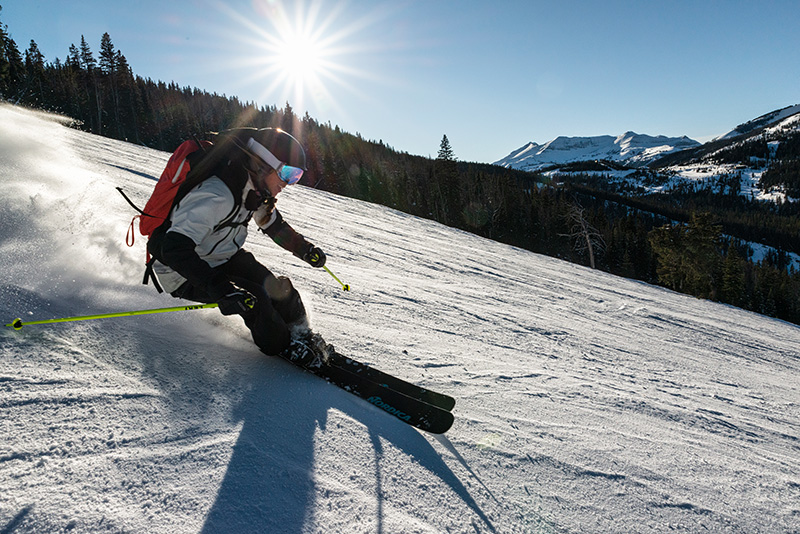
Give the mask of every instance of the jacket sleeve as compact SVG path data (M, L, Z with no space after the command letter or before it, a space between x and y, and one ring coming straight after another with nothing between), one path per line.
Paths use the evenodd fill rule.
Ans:
M273 239L274 242L286 250L291 252L297 257L301 259L312 245L300 234L291 227L283 218L276 208L274 209L268 222L260 227L263 232Z

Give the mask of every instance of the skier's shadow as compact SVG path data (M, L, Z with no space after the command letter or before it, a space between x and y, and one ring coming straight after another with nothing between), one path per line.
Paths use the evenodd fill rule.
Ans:
M420 433L372 407L363 401L294 368L289 363L277 361L264 364L281 376L250 377L250 388L238 408L236 415L243 425L215 501L206 518L202 532L206 534L258 532L294 533L308 531L322 494L315 482L315 438L318 431L337 432L327 428L329 411L335 409L363 423L368 428L374 451L377 502L375 506L377 517L378 532L382 532L383 497L380 490L383 476L380 467L383 450L381 438L406 453L423 467L438 476L493 530L491 523L458 478L442 460L440 455ZM309 380L321 382L309 388ZM336 469L348 469L345 464Z
M294 369L284 369L291 364L276 361L263 364L281 376L259 375L248 376L247 390L233 416L243 424L216 499L207 516L202 532L211 533L281 532L289 533L302 531L306 517L310 514L314 495L314 436L319 421L324 421L327 409L321 400L295 394L308 388L302 383L310 377Z

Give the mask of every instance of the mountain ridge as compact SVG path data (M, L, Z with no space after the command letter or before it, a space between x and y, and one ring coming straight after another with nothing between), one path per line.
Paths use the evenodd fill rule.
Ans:
M550 166L590 160L606 160L618 162L633 166L642 166L659 157L680 150L700 146L699 142L684 136L678 137L654 136L628 131L620 135L580 136L574 137L560 136L542 145L534 142L529 142L493 164L509 168L532 171L541 170Z
M729 132L720 136L715 138L714 141L718 140L731 139L748 134L760 128L772 125L796 114L800 113L800 104L796 105L790 106L773 111L741 124Z
M620 135L578 136L574 137L560 136L542 145L531 141L512 151L505 157L492 164L527 171L538 171L567 164L585 161L606 160L623 164L630 167L645 167L668 156L686 151L700 150L704 147L718 145L723 146L729 142L733 143L746 136L753 135L771 126L784 123L787 119L800 114L800 104L775 110L738 125L728 132L705 143L701 143L687 136L671 137L660 135L654 136L628 131Z

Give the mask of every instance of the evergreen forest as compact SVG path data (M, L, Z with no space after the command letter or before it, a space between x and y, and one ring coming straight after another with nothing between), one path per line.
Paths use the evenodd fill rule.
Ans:
M719 194L720 188L695 188L668 194L642 195L612 188L595 174L574 172L559 178L459 160L446 135L442 137L436 159L412 155L389 146L295 112L290 104L266 106L134 74L122 52L116 49L108 32L101 36L97 56L83 36L65 52L65 59L46 60L33 39L22 52L11 36L9 28L0 22L0 97L9 103L60 113L74 119L74 128L170 152L187 138L238 126L279 127L296 136L306 148L309 168L301 184L374 203L433 220L524 249L597 268L618 275L660 285L701 298L711 299L800 324L800 273L790 262L787 252L800 253L800 202L770 203L748 199L734 192ZM764 175L771 185L782 185L797 198L800 181L800 135L780 147L786 154ZM775 250L756 263L751 258L750 242L768 244ZM766 146L751 147L761 156Z

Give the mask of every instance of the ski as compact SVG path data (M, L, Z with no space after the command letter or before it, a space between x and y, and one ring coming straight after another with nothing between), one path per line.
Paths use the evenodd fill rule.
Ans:
M342 355L334 350L329 353L329 364L339 367L366 378L381 385L402 393L408 396L451 412L455 405L455 399L451 396L424 388L372 367L364 363Z
M407 395L390 387L371 380L365 376L321 360L310 353L296 352L292 351L280 354L282 358L299 367L363 399L402 421L421 430L436 434L443 434L452 426L454 418L451 412Z

